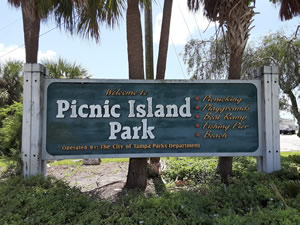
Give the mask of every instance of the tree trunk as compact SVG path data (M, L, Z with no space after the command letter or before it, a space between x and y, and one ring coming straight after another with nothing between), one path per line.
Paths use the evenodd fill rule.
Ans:
M129 75L129 79L144 79L143 56L142 30L141 27L140 14L138 6L139 0L128 0L128 6L126 18L127 36L127 40L128 48L127 46L128 54Z
M149 5L145 5L145 48L146 56L145 60L146 66L146 79L149 80L153 80L154 78L154 74L153 67L154 69L153 60L153 40L152 11L152 3L150 0ZM151 171L155 176L160 175L160 159L161 158L158 157L154 158L150 158L150 167Z
M40 19L36 12L35 4L35 0L25 0L27 1L22 1L22 13L23 19L24 39L25 43L26 59L26 63L37 63L38 55L39 40L40 24Z
M231 176L232 176L232 163L233 157L219 157L217 171L220 174L222 182L227 183L228 181L228 177Z
M238 54L236 53L230 53L229 68L229 74L228 78L229 80L233 79L240 79L241 72L241 68L242 60L243 53Z
M248 0L243 0L239 1L223 1L222 4L223 13L222 17L225 18L227 30L227 41L230 51L229 74L228 79L240 79L241 73L241 67L243 54L249 35L251 29L250 27L254 13L253 9L248 6ZM232 157L219 157L217 171L220 175L223 182L228 182L228 176L232 176Z
M153 61L153 39L152 12L152 4L150 1L149 5L146 5L145 8L145 52L146 57L145 61L146 65L146 79L154 80Z
M147 159L145 158L131 158L129 162L129 166L128 170L127 181L125 187L128 189L136 189L145 190L147 185L147 174L146 170L147 166Z
M127 36L128 52L129 76L130 79L144 79L143 56L142 30L141 25L139 7L138 9L139 0L128 0L128 7L126 17ZM147 164L147 158L141 158L137 159L131 158L129 162L129 165L127 179L125 187L129 189L138 189L145 190L147 183L147 176L146 172Z
M161 175L161 170L160 157L153 157L155 158L150 158L150 163L151 175L156 177Z
M165 74L167 57L169 38L170 26L171 18L172 6L173 0L165 0L164 3L163 14L161 32L159 47L159 53L157 63L157 68L156 79L158 79L162 80L165 78Z
M299 138L300 136L300 114L297 102L297 100L293 92L291 91L293 90L291 90L285 91L286 95L287 93L289 97L291 102L292 112L293 116L296 118L299 129L297 135Z
M232 176L232 165L233 157L219 157L217 171L220 175L221 176L221 180L226 183L228 181L228 177L231 176ZM243 53L239 54L235 53L231 53L233 54L230 54L229 71L229 75L228 79L240 79L241 69L242 57Z

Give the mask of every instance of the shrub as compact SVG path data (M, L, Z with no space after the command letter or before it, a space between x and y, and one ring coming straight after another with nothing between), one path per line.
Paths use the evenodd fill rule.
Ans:
M1 142L0 149L0 155L3 155L12 159L19 162L21 158L20 159L21 147L21 143L22 121L22 104L17 102L15 102L15 103L11 105L4 108L0 108L0 144Z
M0 184L0 224L84 224L90 224L89 221L97 225L97 220L101 219L108 216L109 206L108 202L102 201L99 205L97 201L92 200L86 195L81 193L78 188L71 188L63 182L53 178L49 177L45 179L39 176L26 180L20 177L10 178Z

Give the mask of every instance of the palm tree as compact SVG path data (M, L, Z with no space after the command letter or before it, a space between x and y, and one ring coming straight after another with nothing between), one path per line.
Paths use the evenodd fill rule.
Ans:
M58 61L54 61L46 60L42 62L48 70L49 72L49 77L52 78L74 79L85 79L90 77L88 74L87 70L81 65L80 64L76 64L76 62L72 63L71 63L64 59L60 58L59 57Z
M40 24L42 20L47 20L50 15L54 16L55 20L59 27L64 27L72 34L75 32L84 37L90 37L98 41L100 40L100 24L105 23L112 27L116 24L122 13L124 6L124 0L63 0L65 1L57 0L8 0L9 3L17 8L21 7L22 11L24 36L26 56L26 63L37 63L38 55Z
M129 77L129 79L144 79L143 51L142 32L140 17L139 4L139 0L128 0L128 6L126 16L126 22L128 53ZM140 188L138 189L145 190L147 183L147 178L146 174L147 158L130 158L127 179L125 187L129 189Z
M239 0L241 1L233 0L188 0L188 5L190 10L197 11L202 3L204 7L204 15L209 19L213 21L218 21L221 27L224 25L227 29L226 38L227 36L227 44L229 48L230 54L228 79L240 79L241 73L242 58L245 47L248 40L250 30L251 30L250 26L253 20L252 19L255 13L249 3L254 1L244 0ZM219 157L219 161L217 170L220 174L222 179L226 181L228 176L232 174L232 157Z
M59 0L55 0L56 3L53 12L56 21L60 28L64 28L72 34L76 33L84 38L91 38L98 42L100 41L100 26L104 24L111 28L118 24L119 19L122 17L125 7L125 0L67 0L63 1Z
M21 7L22 9L23 24L24 36L26 56L26 63L37 63L38 48L39 44L40 21L44 18L46 18L49 10L45 9L42 10L38 8L42 6L44 2L50 3L49 2L48 0L44 1L28 0L8 0L9 3L18 8ZM50 5L46 4L44 6L48 7Z
M6 63L5 63L1 69L0 67L0 107L4 105L10 105L14 103L12 102L16 102L20 101L21 96L22 92L22 84L21 73L23 68L22 64L24 64L20 61L10 61Z
M240 79L241 73L242 58L249 35L251 22L254 15L253 7L250 7L251 3L255 4L255 0L239 0L241 1L233 0L188 0L187 2L190 10L197 11L202 3L204 7L204 15L210 20L219 22L221 27L224 24L227 29L227 41L230 52L229 73L229 79ZM299 0L279 0L281 4L280 11L281 19L289 19L300 14L300 4ZM232 157L219 157L218 170L223 180L226 180L228 176L232 174ZM273 3L279 2L277 0L273 0Z

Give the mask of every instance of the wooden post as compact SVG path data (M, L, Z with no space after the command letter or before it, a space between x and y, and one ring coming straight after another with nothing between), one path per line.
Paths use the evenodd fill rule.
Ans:
M46 68L39 64L24 64L24 80L23 103L23 112L22 135L22 150L23 172L25 178L41 174L45 175L45 171L46 161L41 161L42 141L43 117L43 90L44 78L47 73Z
M262 91L262 116L263 130L260 132L263 132L263 157L257 157L257 167L259 171L263 171L269 173L279 170L281 166L280 161L280 146L279 123L279 87L278 68L276 67L265 66L261 69Z

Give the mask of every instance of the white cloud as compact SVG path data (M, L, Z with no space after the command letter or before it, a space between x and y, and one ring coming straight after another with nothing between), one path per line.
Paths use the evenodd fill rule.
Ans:
M4 44L0 43L0 62L5 62L9 60L18 60L25 61L25 49L24 47L20 47L16 45L12 45L6 46ZM44 59L48 59L51 60L55 58L57 53L51 50L47 50L46 52L39 51L38 54L38 60L39 62Z
M172 39L174 44L184 45L189 39L194 38L200 38L199 30L202 36L204 31L207 27L209 27L216 25L210 22L203 16L202 9L195 13L189 12L186 1L179 0L175 0L173 3L171 21L170 35ZM155 17L154 31L153 38L155 43L159 43L161 26L162 18L162 13L160 13ZM160 4L163 8L163 3L161 2L157 4ZM169 43L171 44L171 39Z
M45 59L52 60L56 58L56 52L51 50L48 50L44 53L41 51L38 52L38 56L40 62L41 61Z

